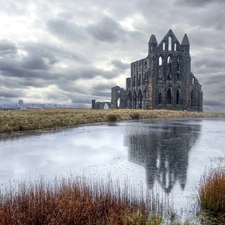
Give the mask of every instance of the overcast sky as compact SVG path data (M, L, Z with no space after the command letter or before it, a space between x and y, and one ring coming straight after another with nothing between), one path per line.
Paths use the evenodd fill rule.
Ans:
M130 63L146 57L149 38L151 34L156 34L158 44L171 28L180 42L186 32L191 45L192 71L202 86L204 102L204 111L225 111L225 59L224 55L225 49L225 0L112 0L50 0L0 0L1 5L0 13L0 101L17 101L22 98L26 102L42 102L66 104L75 104L79 107L89 107L92 99L99 101L110 100L111 87L118 85L125 88L125 79L130 76Z

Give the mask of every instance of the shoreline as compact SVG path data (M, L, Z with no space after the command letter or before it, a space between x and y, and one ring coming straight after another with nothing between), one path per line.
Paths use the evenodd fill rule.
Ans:
M35 110L33 109L31 110L0 111L0 139L6 139L20 137L22 136L39 134L51 132L57 132L64 129L73 128L77 126L89 125L102 124L114 122L135 120L142 119L140 120L149 119L167 119L190 118L210 118L214 119L225 118L225 113L215 113L195 112L181 111L163 110L119 109L98 110L84 109L75 109L71 110L63 109L39 109Z

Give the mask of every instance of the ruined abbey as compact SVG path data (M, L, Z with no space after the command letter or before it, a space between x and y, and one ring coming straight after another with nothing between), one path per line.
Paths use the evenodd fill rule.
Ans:
M105 104L108 104L109 108L119 108L142 109L165 109L178 110L199 111L203 111L203 93L201 89L201 86L196 78L191 71L191 67L190 44L187 35L185 34L181 43L180 43L171 29L168 32L159 44L154 34L151 35L148 45L148 53L147 57L131 63L131 76L126 79L126 89L116 86L111 89L111 102L96 102L92 99L92 109L98 109L103 108Z

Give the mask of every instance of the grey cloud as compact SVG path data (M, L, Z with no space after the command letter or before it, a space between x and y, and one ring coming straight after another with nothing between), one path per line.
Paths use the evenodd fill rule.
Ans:
M17 98L21 96L23 96L24 93L20 90L15 90L15 88L12 92L11 89L6 89L4 90L0 90L0 96L4 96L5 99L12 98Z
M67 40L74 42L77 42L84 41L85 38L86 40L85 30L81 27L76 25L76 24L68 22L67 20L57 19L47 21L47 29L52 33L58 37Z
M183 4L194 7L202 7L213 2L216 3L214 2L224 3L224 0L213 0L215 1L209 0L177 0L173 3L176 4L181 5L185 5Z
M206 106L210 106L210 107L215 106L222 107L220 106L225 106L225 103L220 101L212 100L204 100L204 105Z
M118 60L113 60L112 59L111 64L117 68L117 69L124 70L129 69L129 64L128 63L124 63Z
M87 66L85 67L79 67L66 70L65 71L64 73L68 74L68 78L70 78L74 80L81 79L85 80L86 79L92 79L98 76L102 77L106 79L111 79L117 77L118 75L117 71L113 70L111 71L107 71L93 67L94 66Z
M119 24L119 23L114 20L113 19L108 17L104 17L104 18L96 23L93 24L88 26L87 29L87 30L89 33L90 34L98 40L105 42L110 42L112 43L118 41L123 35L123 30Z
M96 91L93 91L92 90L91 95L96 97L100 97L103 98L101 97L108 98L109 101L111 101L111 94L110 90L108 91L98 90L94 90Z
M90 62L90 60L80 52L77 52L73 49L69 49L61 48L50 43L46 42L46 43L41 42L35 43L31 42L27 42L25 43L20 43L21 47L26 51L33 54L38 55L47 59L48 59L50 64L53 64L60 61L62 59L77 60L75 61L82 64L86 64Z
M8 55L10 56L16 54L17 52L17 48L13 42L6 40L1 40L0 43L0 56L4 56L4 57Z
M40 57L36 55L31 54L33 55L29 55L23 60L22 67L23 67L27 69L34 70L47 70L48 68L48 67L44 61L43 58Z
M112 82L108 82L106 83L99 83L97 84L92 86L92 89L95 90L101 90L106 91L111 90L112 87L116 86L116 83Z

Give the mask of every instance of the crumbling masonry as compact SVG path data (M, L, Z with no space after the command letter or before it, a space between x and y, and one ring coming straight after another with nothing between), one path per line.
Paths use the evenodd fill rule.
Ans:
M179 110L198 111L202 111L203 97L203 93L201 89L201 86L196 78L191 71L191 67L190 44L187 35L185 34L181 43L177 39L172 30L169 31L158 45L155 35L151 35L148 45L148 56L145 58L131 63L131 77L126 79L126 90L117 86L113 87L111 91L111 102L106 104L111 108L149 109L164 109ZM91 108L98 108L94 101Z

